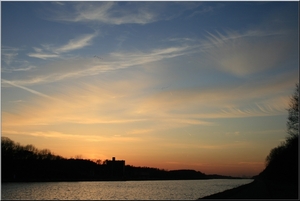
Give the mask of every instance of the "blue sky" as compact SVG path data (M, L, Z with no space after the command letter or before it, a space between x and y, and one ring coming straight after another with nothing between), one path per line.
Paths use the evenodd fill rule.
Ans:
M231 175L253 175L259 173L264 167L264 160L271 149L279 144L286 136L285 128L289 100L298 79L299 56L298 45L298 2L124 2L68 2L1 2L1 86L2 136L6 136L22 144L32 144L39 148L47 148L57 154L67 157L78 155L87 158L104 160L113 157L125 159L127 164L172 169L190 168L209 173L217 173Z

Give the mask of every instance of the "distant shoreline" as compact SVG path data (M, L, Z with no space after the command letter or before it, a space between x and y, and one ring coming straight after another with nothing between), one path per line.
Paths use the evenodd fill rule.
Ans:
M110 181L114 182L119 181L174 181L179 180L177 181L184 180L204 180L221 179L235 179L233 180L239 179L237 180L244 179L251 179L249 178L210 178L192 179L163 179L155 178L151 179L151 178L149 179L123 179L125 180L119 179L110 179L104 180L106 179L100 180L86 180L88 179L82 180L30 180L32 181L26 180L17 180L1 181L1 183L22 183L39 182L106 182Z

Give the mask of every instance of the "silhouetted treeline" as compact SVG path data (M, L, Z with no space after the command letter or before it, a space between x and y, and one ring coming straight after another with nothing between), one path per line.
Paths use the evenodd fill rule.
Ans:
M126 165L125 170L125 174L127 179L134 180L174 180L205 179L240 179L242 178L236 177L226 176L214 174L212 175L207 175L199 171L192 170L188 169L174 170L165 170L156 168L146 167L136 167L128 165Z
M296 84L296 88L294 93L291 99L289 107L287 110L288 111L287 132L288 136L287 136L285 141L278 146L272 149L266 159L266 167L259 175L253 178L261 178L270 180L274 180L292 183L298 186L298 155L299 133L299 84Z
M218 175L207 175L199 171L191 170L174 170L170 171L147 167L135 167L127 164L122 171L112 174L112 168L107 161L101 164L99 160L95 162L90 160L76 158L67 159L57 155L52 154L50 150L45 149L39 150L32 145L21 146L19 143L16 143L6 137L1 137L1 155L2 153L1 162L2 168L1 176L2 182L21 181L88 181L123 180L169 180L192 179L216 179L233 178L235 177L230 177Z
M172 170L170 171L147 167L135 167L127 165L125 168L126 176L131 179L138 180L143 180L147 179L158 180L162 179L167 180L172 180L191 179L209 179L208 175L206 175L199 171L191 170Z
M51 181L88 180L93 179L93 177L97 172L97 163L93 162L89 160L77 159L67 159L57 155L52 154L50 150L46 149L40 150L36 148L32 145L23 146L18 143L13 142L13 141L6 137L1 137L1 162L2 168L1 177L2 181Z

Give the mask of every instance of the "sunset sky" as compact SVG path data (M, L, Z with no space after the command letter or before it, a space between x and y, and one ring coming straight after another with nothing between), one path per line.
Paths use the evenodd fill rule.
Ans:
M125 160L128 165L155 167L165 169L193 169L208 174L218 174L238 176L254 176L265 168L265 159L271 149L280 144L286 136L287 107L299 77L298 24L298 1L289 2L128 2L1 2L1 134L22 145L32 144L39 149L49 149L55 154L68 158L80 155L84 158L105 160L113 158Z

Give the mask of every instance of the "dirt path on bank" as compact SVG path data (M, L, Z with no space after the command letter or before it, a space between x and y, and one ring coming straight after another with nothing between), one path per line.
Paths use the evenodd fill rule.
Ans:
M256 180L248 184L240 186L236 188L227 190L222 192L201 198L199 199L298 199L298 186L282 182L277 182L265 180L256 179Z

